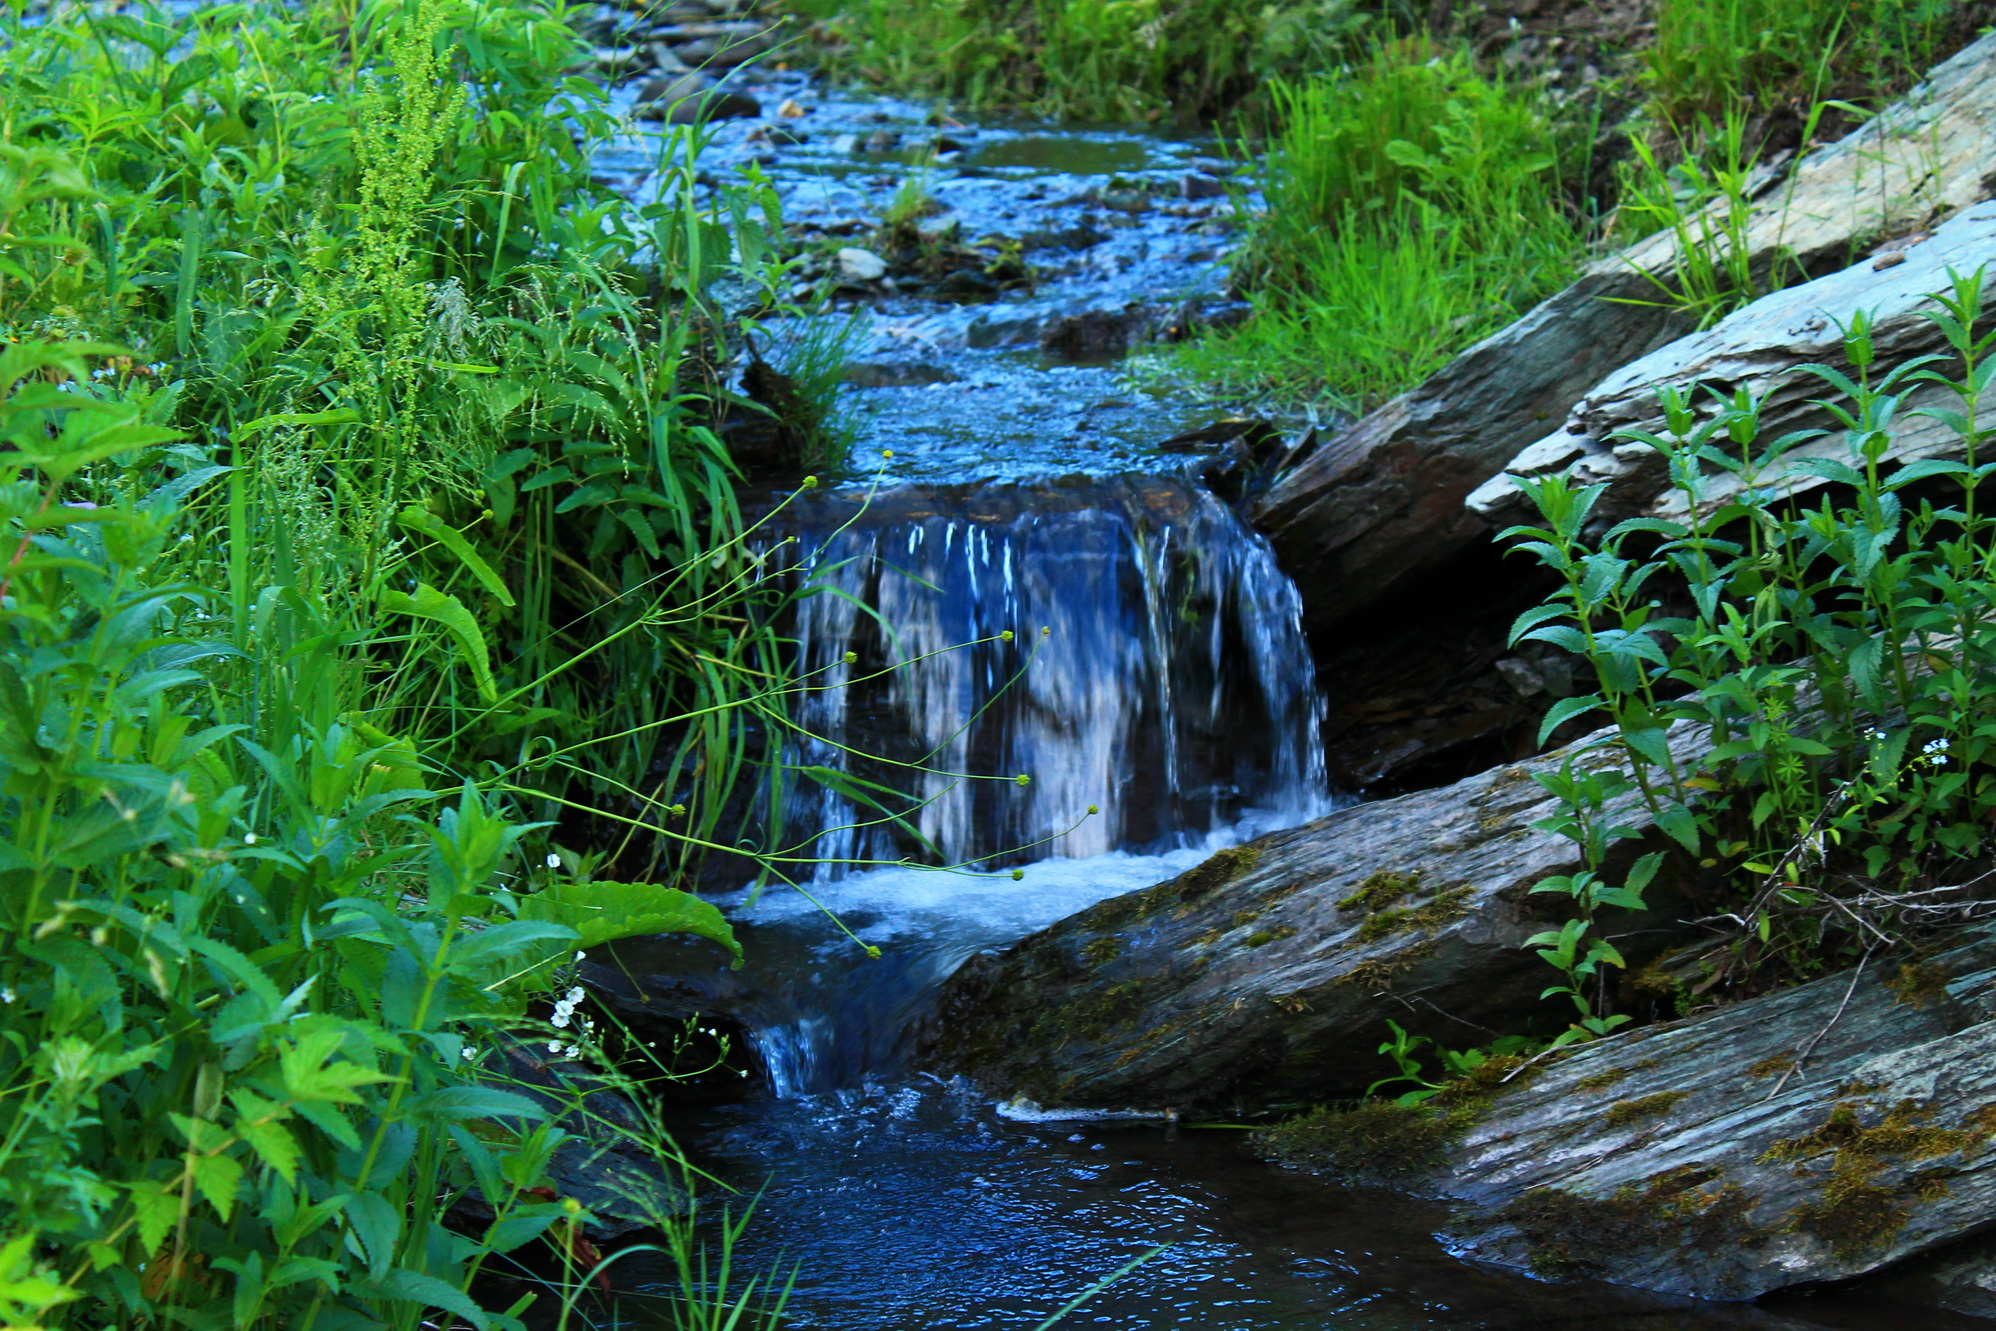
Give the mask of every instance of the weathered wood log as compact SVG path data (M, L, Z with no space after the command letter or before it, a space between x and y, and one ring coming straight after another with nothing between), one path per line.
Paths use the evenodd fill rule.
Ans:
M1578 280L1512 325L1469 349L1424 384L1381 407L1324 446L1270 490L1254 516L1305 593L1306 625L1315 633L1365 606L1383 602L1469 545L1487 539L1488 527L1462 506L1465 498L1566 416L1578 400L1613 371L1689 330L1662 305L1661 287L1678 260L1675 237L1661 233L1587 266ZM1940 66L1906 98L1850 135L1803 158L1792 174L1764 171L1746 232L1750 267L1766 272L1781 258L1810 276L1839 271L1884 238L1907 235L1996 191L1996 34L1977 41Z
M1843 326L1860 310L1872 318L1877 367L1892 367L1928 354L1951 355L1941 330L1925 316L1938 309L1929 293L1950 291L1950 273L1992 268L1982 290L1983 313L1996 312L1996 204L1984 203L1964 211L1924 239L1891 253L1894 262L1870 261L1758 300L1707 330L1678 339L1606 377L1577 402L1563 425L1526 449L1467 499L1468 510L1493 527L1536 519L1516 480L1561 471L1579 483L1607 482L1611 487L1594 511L1603 520L1635 515L1684 517L1686 496L1670 485L1664 457L1649 445L1615 438L1617 430L1663 431L1657 390L1664 385L1699 385L1728 394L1742 387L1762 399L1761 444L1798 429L1827 429L1837 422L1817 401L1840 397L1830 385L1795 368L1812 362L1844 367ZM1921 410L1961 405L1942 385L1917 386L1894 419L1892 442L1882 461L1893 463L1933 456L1961 456L1961 437ZM1776 469L1758 477L1760 485L1796 495L1826 482L1798 467L1809 458L1853 459L1840 431L1785 453ZM1734 500L1740 487L1737 476L1709 468L1701 506L1709 511ZM1996 388L1983 401L1996 408Z
M1533 777L1568 759L1593 769L1615 761L1601 733L1566 750L1478 775L1452 786L1346 809L1313 823L1222 852L1178 878L1099 904L998 952L975 956L947 985L927 1047L930 1062L971 1076L990 1090L1049 1103L1096 1107L1262 1106L1311 1098L1354 1095L1392 1069L1376 1052L1390 1018L1445 1031L1456 1044L1475 1044L1546 1011L1538 995L1557 975L1521 944L1556 916L1557 897L1528 895L1534 883L1578 867L1573 843L1531 825L1555 812L1556 801ZM1627 951L1635 958L1683 937L1686 929L1663 917L1630 917ZM1648 812L1629 796L1615 805L1614 820L1640 831ZM1681 723L1671 745L1683 757L1703 746L1703 732Z

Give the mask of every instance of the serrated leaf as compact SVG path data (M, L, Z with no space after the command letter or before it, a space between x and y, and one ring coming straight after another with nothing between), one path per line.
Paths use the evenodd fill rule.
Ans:
M194 1157L189 1164L195 1187L225 1222L231 1217L243 1171L241 1164L229 1156L217 1154Z

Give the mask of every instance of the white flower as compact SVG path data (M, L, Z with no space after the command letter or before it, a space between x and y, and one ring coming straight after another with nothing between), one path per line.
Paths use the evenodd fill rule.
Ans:
M10 986L0 987L0 1001L11 1005L16 999L16 991Z
M551 869L556 869L561 867L561 859L557 853L550 852L545 859L545 867Z
M578 950L575 954L574 960L578 963L586 958L586 952Z
M571 1044L564 1051L565 1056L569 1058L577 1058L582 1052L580 1046Z
M557 1009L551 1019L551 1024L558 1028L566 1028L570 1023L571 1019L568 1013Z
M546 1047L548 1053L559 1053L562 1047L560 1041L549 1041Z
M476 1050L471 1046L467 1044L462 1047L461 1052L461 1058L466 1061L472 1061L476 1056Z
M1950 747L1950 741L1946 738L1939 738L1925 744L1922 751L1928 755L1944 752Z
M244 835L243 841L246 846L254 846L257 842L258 838L253 832L249 832Z
M572 1005L579 1004L585 998L585 990L579 986L574 986L566 993L566 1001Z

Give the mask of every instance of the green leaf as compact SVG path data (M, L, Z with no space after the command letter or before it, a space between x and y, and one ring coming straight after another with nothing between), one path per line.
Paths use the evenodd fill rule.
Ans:
M545 920L570 926L577 931L582 949L621 938L664 934L691 934L719 943L735 955L738 966L743 952L727 920L714 905L680 889L645 883L590 882L557 884L521 901L521 918Z
M389 1300L442 1309L462 1318L480 1331L486 1331L488 1323L485 1311L462 1290L432 1276L400 1267L393 1267L358 1287L358 1292L371 1293Z
M1687 851L1696 854L1700 841L1699 830L1694 816L1689 809L1681 805L1664 809L1656 817L1656 825Z
M226 1155L206 1155L193 1158L189 1163L195 1186L225 1222L230 1218L243 1171L240 1163Z
M1600 696L1591 694L1559 700L1550 708L1540 728L1537 742L1541 745L1545 743L1552 732L1565 722L1573 718L1601 708L1604 704Z
M429 537L450 551L487 590L509 608L515 606L515 600L496 571L479 555L464 535L421 507L410 506L397 515L397 522L404 527Z
M497 701L497 692L491 670L489 649L474 616L458 599L427 584L420 584L413 595L399 591L385 591L380 598L380 609L385 614L404 614L438 623L456 640L472 673L480 694L488 703Z

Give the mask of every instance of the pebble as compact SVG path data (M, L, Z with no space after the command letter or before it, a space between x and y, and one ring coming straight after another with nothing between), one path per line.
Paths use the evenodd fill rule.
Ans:
M852 281L863 282L875 281L886 275L887 265L883 259L867 250L851 247L837 250L836 258L841 276Z

